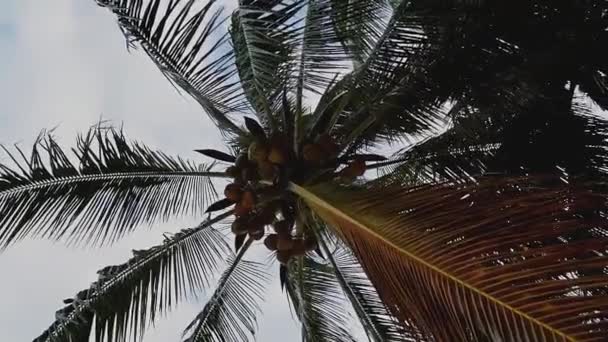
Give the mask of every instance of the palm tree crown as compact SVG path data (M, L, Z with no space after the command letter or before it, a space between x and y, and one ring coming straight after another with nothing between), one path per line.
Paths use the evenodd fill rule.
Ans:
M199 225L165 237L162 244L135 253L126 263L100 269L98 281L71 298L56 313L56 321L34 341L122 341L140 336L159 315L209 287L213 277L220 275L208 303L184 330L183 341L245 341L254 338L262 293L270 277L265 264L246 259L251 248L261 246L271 252L270 264L278 263L279 281L302 326L303 341L357 341L348 328L349 309L355 314L370 341L601 341L608 337L608 239L606 213L607 122L593 111L608 108L608 3L599 0L571 1L341 0L240 0L237 9L227 15L215 0L96 0L115 15L130 47L143 49L171 83L192 96L220 130L226 142L226 150L197 149L210 160L205 166L182 160L128 140L121 131L99 124L77 140L73 159L47 132L39 137L28 158L23 151L5 149L15 165L0 165L0 243L4 248L27 237L38 236L72 243L109 244L142 225L185 214L208 215ZM216 193L214 179L228 179L222 197ZM397 153L385 153L390 144Z

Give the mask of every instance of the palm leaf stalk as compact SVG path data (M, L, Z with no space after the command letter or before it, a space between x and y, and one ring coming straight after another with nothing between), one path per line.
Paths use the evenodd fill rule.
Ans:
M254 338L264 275L261 264L241 258L261 240L280 263L280 279L302 325L302 338L307 341L349 341L358 339L346 329L351 306L369 339L376 341L521 341L605 341L608 320L606 264L606 121L591 111L592 106L606 107L608 39L605 1L484 1L314 0L241 0L236 10L225 15L217 1L173 0L97 0L116 17L130 47L141 47L173 85L191 95L219 128L231 153L205 149L196 151L228 165L224 172L186 162L126 140L121 132L96 128L77 141L75 165L50 135L40 138L29 157L19 149L9 155L13 165L0 164L0 244L4 247L32 235L71 242L110 243L144 223L153 223L184 214L221 213L200 227L178 233L159 246L136 254L130 262L105 269L97 283L70 302L39 341L70 341L88 339L94 326L96 341L138 338L155 317L179 301L206 288L221 261L229 259L216 291L183 337L191 341L224 340L242 341ZM204 226L233 215L234 253L228 253L219 233ZM211 178L229 178L222 199L215 198ZM404 143L408 145L387 159L384 146ZM369 169L379 169L380 177L370 178Z

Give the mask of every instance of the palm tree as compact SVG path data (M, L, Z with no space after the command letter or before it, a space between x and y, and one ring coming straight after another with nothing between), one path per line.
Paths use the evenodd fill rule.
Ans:
M279 263L279 280L301 323L303 341L352 341L344 304L348 301L370 340L377 341L579 341L601 341L608 336L608 274L605 172L607 123L592 112L595 105L607 110L607 5L602 1L536 1L241 0L237 9L227 18L215 1L173 0L96 0L115 15L130 47L142 47L171 83L195 98L225 137L226 151L196 150L215 161L205 165L183 161L128 140L121 131L100 124L77 139L74 162L49 134L41 135L30 154L6 149L15 165L0 165L0 242L5 247L32 235L71 243L110 244L144 223L154 223L177 215L209 213L200 225L166 236L162 245L135 252L129 261L99 270L99 279L72 298L56 314L56 321L35 341L123 340L140 337L149 324L176 305L205 289L220 269L224 269L209 301L183 332L185 341L246 341L255 334L258 306L268 275L263 264L244 259L251 248L263 245ZM217 198L212 179L228 179L223 198ZM406 142L406 147L385 159L385 146ZM228 222L234 239L233 249L226 241L223 228Z

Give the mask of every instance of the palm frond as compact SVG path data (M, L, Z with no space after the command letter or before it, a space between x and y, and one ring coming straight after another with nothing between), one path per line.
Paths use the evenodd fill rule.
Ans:
M375 44L378 37L380 37L386 28L387 20L393 8L389 1L383 0L357 0L347 1L333 0L334 13L332 15L332 20L334 24L334 29L339 40L346 49L353 61L355 69L361 64L365 62L366 56Z
M294 33L290 26L296 13L300 10L302 5L301 1L284 2L279 0L271 1L240 1L240 7L233 13L230 32L239 76L241 83L249 102L264 125L270 128L275 128L278 120L275 116L275 107L280 103L281 92L289 82L289 64L294 47L293 42Z
M567 100L564 106L551 105L542 100L520 112L503 114L488 109L484 110L464 106L454 118L450 128L443 133L423 140L416 144L398 152L390 160L372 166L379 169L379 178L373 181L380 184L391 184L414 185L425 183L447 181L468 181L487 172L515 174L532 173L560 173L564 170L570 175L600 175L606 173L608 121L594 113L588 104L578 98L570 105Z
M309 256L303 256L291 260L287 266L286 287L287 293L294 307L296 314L302 325L302 340L306 342L337 341L352 341L356 340L349 334L348 320L345 302L339 284L331 267L316 260Z
M51 134L42 134L35 144L29 157L17 147L17 154L7 153L16 165L0 164L0 244L4 246L28 236L34 236L70 242L104 243L113 242L142 223L151 223L181 214L200 214L217 195L211 182L211 177L223 177L223 173L210 171L210 166L198 165L168 156L161 152L154 151L142 144L129 142L121 131L96 127L77 139L77 146L73 150L78 164L72 164L65 150L61 148Z
M355 69L349 83L344 85L350 90L348 102L338 122L337 135L343 137L342 145L370 143L372 141L391 141L419 133L439 126L445 114L441 107L445 100L439 100L423 73L414 73L418 68L412 55L427 44L428 38L421 29L419 24L409 11L409 3L403 0L392 12L383 31L369 45L369 49L363 52L364 62Z
M375 342L404 341L424 341L424 338L418 333L414 327L403 327L391 314L388 309L379 297L376 289L366 276L363 270L354 256L343 246L339 246L336 251L332 253L324 242L320 241L322 249L330 262L342 289L350 301L369 339Z
M603 184L578 182L572 178L569 184L555 177L521 177L517 178L484 178L473 184L458 185L446 184L423 186L409 189L400 187L377 189L339 189L324 185L304 189L292 183L291 189L303 198L313 210L337 232L352 249L391 312L403 322L415 325L431 338L439 340L523 340L548 341L601 340L607 335L608 304L607 245L606 197Z
M260 311L258 303L263 299L263 293L268 280L268 275L263 268L263 264L241 259L254 241L249 239L240 249L237 255L230 258L228 262L229 266L222 275L214 293L203 309L190 324L184 333L189 335L184 342L205 342L218 341L235 342L248 341L250 336L254 337L257 326L256 319L256 314Z
M165 76L184 90L196 100L224 133L240 134L242 130L230 119L229 114L246 111L247 107L239 82L235 79L237 74L234 64L234 55L229 45L229 35L220 31L226 18L222 13L222 8L213 0L206 1L201 7L196 0L173 0L166 2L159 0L96 0L100 6L108 8L117 17L119 26L125 35L129 46L140 45Z
M146 327L155 321L159 314L164 314L182 300L192 296L209 285L210 280L219 267L229 255L230 249L223 234L210 226L229 216L231 211L204 222L195 228L187 229L165 239L164 243L146 250L133 251L134 255L127 263L106 267L98 272L99 278L91 287L79 292L74 298L63 301L68 305L57 311L55 322L34 341L39 342L88 341L94 326L95 334L95 341L126 341L130 336L135 340L142 338Z

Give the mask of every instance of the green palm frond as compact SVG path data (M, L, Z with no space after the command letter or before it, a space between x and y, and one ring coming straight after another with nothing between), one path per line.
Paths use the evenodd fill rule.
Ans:
M364 63L366 55L386 28L387 20L390 15L392 8L390 1L384 0L352 0L346 1L336 0L332 0L332 4L334 11L332 20L334 24L334 29L339 40L345 47L353 61L355 69L362 63Z
M259 311L259 303L263 298L263 293L268 280L268 275L264 269L264 265L259 263L242 259L254 240L249 239L240 249L237 255L230 258L228 262L229 266L222 275L212 296L203 309L189 325L184 333L187 337L184 342L207 342L216 341L235 342L248 341L250 336L254 337L257 326L256 316Z
M67 154L50 134L43 134L35 144L29 157L18 148L17 155L9 153L14 165L0 164L0 244L4 246L28 236L36 236L69 242L108 243L116 240L142 223L152 223L182 214L200 214L217 195L211 182L211 177L223 177L223 173L210 171L210 166L198 165L170 157L161 152L154 151L142 144L129 142L121 131L96 127L77 139L77 146L73 150L77 163L73 164Z
M354 341L355 339L350 335L345 301L340 286L331 266L320 262L309 256L303 256L291 260L287 267L287 274L285 286L290 300L293 304L296 314L302 325L302 339L307 342L336 341Z
M239 82L235 78L237 74L234 65L234 54L229 45L229 36L223 31L223 23L227 19L222 13L222 8L214 0L206 1L202 7L194 0L173 0L166 3L160 0L96 0L98 4L111 10L117 17L119 26L125 35L130 46L140 45L168 79L179 86L195 99L224 133L240 134L241 130L228 116L232 113L239 113L247 109Z
M371 166L379 169L379 178L373 182L384 184L396 183L414 185L424 183L447 181L468 181L487 172L493 173L558 172L562 169L569 174L585 175L604 174L608 148L606 137L608 133L608 121L594 113L588 105L577 99L570 106L566 105L559 112L559 107L547 106L543 101L526 111L501 115L488 109L484 111L469 107L463 108L460 113L455 115L450 128L440 135L430 137L414 145L397 152L390 160Z
M43 342L88 341L94 327L95 341L126 341L130 336L135 340L142 337L146 327L155 321L158 315L165 313L182 300L193 296L206 287L218 268L230 254L230 249L223 234L210 226L229 216L231 211L204 222L195 228L187 229L165 239L164 243L146 250L134 251L134 256L124 264L106 267L98 272L99 278L91 287L78 293L75 297L64 301L68 305L57 311L55 322L34 341Z
M280 103L281 93L289 81L289 62L294 49L293 38L295 33L290 26L294 16L302 7L301 1L284 2L280 1L261 1L241 1L239 7L232 15L230 34L240 81L249 102L264 125L270 128L276 128L275 107Z
M425 340L421 334L417 332L415 327L403 327L392 315L380 298L374 285L370 282L365 273L352 253L343 246L338 246L336 250L332 253L324 241L320 241L322 249L330 262L343 291L350 301L369 339L375 342L384 342L395 341L404 342L423 341Z
M409 3L405 1L395 8L387 21L385 29L373 42L363 54L363 62L354 70L350 81L344 85L349 90L348 101L338 122L337 135L343 138L342 145L356 144L360 145L372 142L391 141L411 135L416 135L426 130L440 126L445 114L441 107L443 103L432 90L423 74L413 72L419 68L411 57L427 43L427 39L416 20L409 11Z

